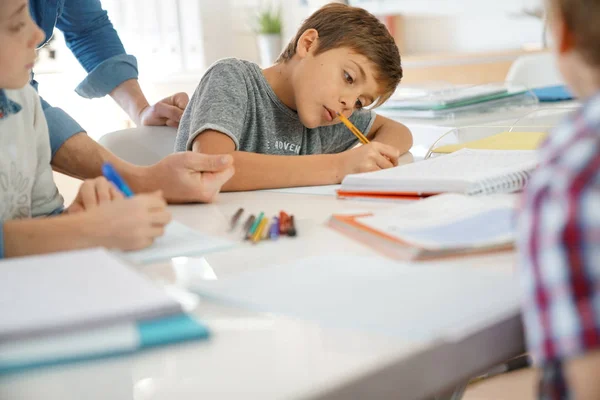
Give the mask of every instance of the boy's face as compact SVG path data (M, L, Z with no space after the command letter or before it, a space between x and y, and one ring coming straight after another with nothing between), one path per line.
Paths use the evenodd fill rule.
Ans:
M44 33L34 22L29 13L28 0L1 0L0 7L0 88L9 89L18 89L24 86L29 82L31 70L36 57L36 47L44 38Z
M370 105L381 95L379 87L375 79L375 66L366 57L355 52L348 48L338 48L326 51L315 56L316 46L312 45L304 54L300 48L297 52L300 56L300 61L292 76L292 83L294 91L294 100L300 120L306 128L313 128L340 123L335 112L339 112L348 117L356 110Z

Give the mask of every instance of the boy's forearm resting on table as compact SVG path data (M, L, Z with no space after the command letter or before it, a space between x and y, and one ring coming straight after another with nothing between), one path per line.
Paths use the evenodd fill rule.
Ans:
M413 144L413 138L411 132L405 125L384 117L378 115L368 135L370 140L386 144L397 148L401 154L405 153L410 150Z
M235 175L223 186L222 191L237 191L302 186L323 185L339 183L343 177L340 175L336 160L338 154L294 156L269 155L238 151L234 151L235 146L229 137L221 133L213 131L205 131L194 140L193 151L209 154L220 154L231 153L234 158Z
M0 228L4 230L4 257L14 257L85 248L92 246L90 233L86 233L87 227L82 217L84 213L69 215L61 215L47 218L25 219L5 221Z

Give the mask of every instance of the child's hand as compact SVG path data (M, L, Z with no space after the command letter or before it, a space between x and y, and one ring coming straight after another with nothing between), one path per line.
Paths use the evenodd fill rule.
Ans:
M116 200L112 202L103 204L91 210L86 212L90 236L99 239L99 243L92 243L109 248L117 248L123 250L136 250L150 246L156 238L163 235L165 227L171 220L171 213L165 209L167 205L160 190L151 194L142 194L129 198Z
M352 149L339 154L340 156L340 174L342 178L349 174L374 171L393 167L398 165L398 159L400 155L400 151L392 146L377 142L371 142L369 143Z
M94 179L86 180L81 185L77 196L67 210L67 212L71 213L93 209L104 203L108 203L117 199L123 199L124 197L122 193L111 183L103 177L99 177Z

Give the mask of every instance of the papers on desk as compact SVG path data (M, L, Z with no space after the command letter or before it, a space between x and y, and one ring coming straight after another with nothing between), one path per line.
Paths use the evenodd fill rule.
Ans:
M502 109L506 110L519 107L533 105L538 103L538 98L523 86L503 83L505 84L468 85L445 85L439 88L433 87L424 87L421 92L410 96L404 96L402 93L405 88L401 88L384 104L380 107L379 112L392 118L446 119L453 119L462 115L474 115L496 111Z
M183 313L181 306L147 278L134 271L113 255L102 249L87 250L41 256L27 257L0 261L0 373L9 372L31 367L130 352L144 348L177 341L206 337L209 332L203 325Z
M513 245L515 236L514 229L516 214L516 197L507 195L480 197L472 197L455 194L446 194L372 213L352 215L333 215L329 222L331 227L393 258L402 259L422 259L510 249Z
M449 88L428 91L424 90L419 94L415 93L411 96L405 96L403 92L403 88L399 87L392 97L385 103L384 107L401 110L437 110L459 105L471 104L507 96L508 90L504 85L489 84L489 85L457 86Z
M176 221L172 221L167 225L164 236L157 239L153 245L147 248L138 251L124 252L118 253L132 262L141 263L147 263L171 258L180 256L197 255L228 248L234 245L232 241L204 234L183 224Z
M191 289L205 297L232 305L314 321L325 326L373 333L411 340L455 340L510 316L518 315L519 309L518 285L510 274L476 268L463 267L458 264L419 264L397 263L383 258L340 255L307 258L284 264L262 268L227 279L197 282Z

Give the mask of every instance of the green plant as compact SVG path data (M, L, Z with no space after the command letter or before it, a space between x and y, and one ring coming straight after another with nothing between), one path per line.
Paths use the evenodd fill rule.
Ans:
M281 12L279 7L263 6L257 13L254 21L255 29L256 33L263 34L281 34Z

